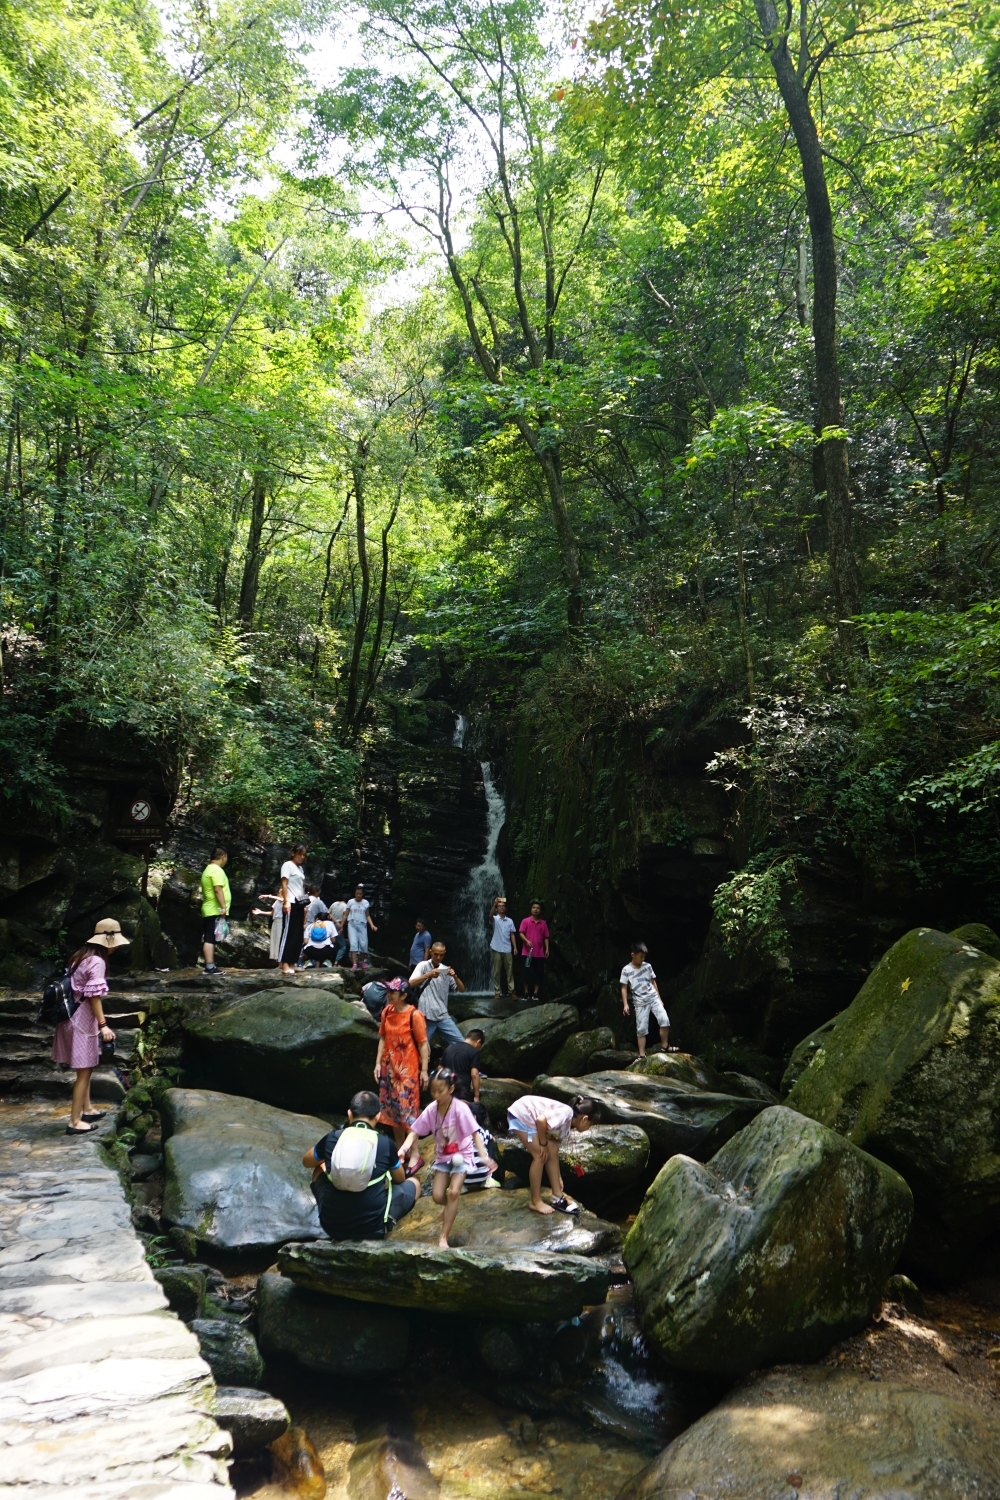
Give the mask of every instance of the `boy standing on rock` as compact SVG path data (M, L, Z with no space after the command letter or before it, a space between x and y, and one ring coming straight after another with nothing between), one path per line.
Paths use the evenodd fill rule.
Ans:
M669 1017L663 1005L654 971L647 959L648 949L644 943L638 941L631 946L631 962L624 966L620 974L621 995L624 1015L629 1015L628 993L631 988L635 1009L639 1057L644 1057L651 1013L659 1026L662 1049L667 1050L669 1035Z

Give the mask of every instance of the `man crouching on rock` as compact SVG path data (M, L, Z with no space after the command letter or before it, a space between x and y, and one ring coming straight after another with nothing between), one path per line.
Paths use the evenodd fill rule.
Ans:
M332 1241L384 1238L413 1207L422 1192L416 1178L406 1179L393 1139L378 1132L379 1097L370 1091L360 1091L352 1099L346 1127L331 1131L302 1157L303 1165L313 1169L312 1190L317 1201L321 1226Z

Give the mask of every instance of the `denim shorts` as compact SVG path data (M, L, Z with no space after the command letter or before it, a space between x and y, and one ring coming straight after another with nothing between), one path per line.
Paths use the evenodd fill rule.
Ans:
M459 1173L465 1173L470 1170L469 1166L461 1151L451 1156L441 1159L435 1159L433 1166L433 1172L443 1172L452 1175Z

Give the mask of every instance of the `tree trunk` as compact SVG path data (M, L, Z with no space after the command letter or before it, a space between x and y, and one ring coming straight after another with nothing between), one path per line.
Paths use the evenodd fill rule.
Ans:
M254 470L251 494L251 514L238 608L238 617L243 629L252 630L258 592L262 554L262 537L265 517L266 477L262 471Z
M558 449L541 445L529 422L520 416L517 420L518 428L541 467L546 483L563 561L563 568L567 586L567 618L571 629L579 629L583 623L583 604L577 540L573 532L562 480L561 466Z
M367 552L365 509L365 461L366 455L364 443L359 441L357 457L351 469L355 493L356 511L357 550L362 582L355 624L353 646L348 678L346 717L348 727L353 729L358 711L360 664L363 644L366 633L371 589L370 567Z
M843 426L843 415L836 338L837 271L833 219L819 138L804 83L795 68L772 0L755 0L756 13L769 47L769 55L800 155L812 243L813 271L813 324L818 422L820 429ZM852 534L852 507L847 443L841 438L827 438L822 444L826 523L832 586L842 640L850 639L851 631L845 620L860 610L860 591Z

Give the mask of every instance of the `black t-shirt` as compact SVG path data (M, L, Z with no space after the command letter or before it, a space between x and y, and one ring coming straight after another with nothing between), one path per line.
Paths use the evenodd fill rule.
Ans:
M442 1064L456 1073L456 1096L467 1100L473 1097L471 1078L471 1070L479 1067L480 1049L467 1042L450 1044L444 1051L442 1058Z
M369 1187L360 1193L335 1188L326 1176L317 1180L317 1186L322 1185L322 1193L317 1196L321 1226L331 1240L357 1240L384 1236L387 1195L391 1192L391 1183L384 1174L399 1167L398 1153L392 1138L380 1133ZM315 1145L314 1152L328 1173L333 1151L342 1133L341 1129L331 1131Z

